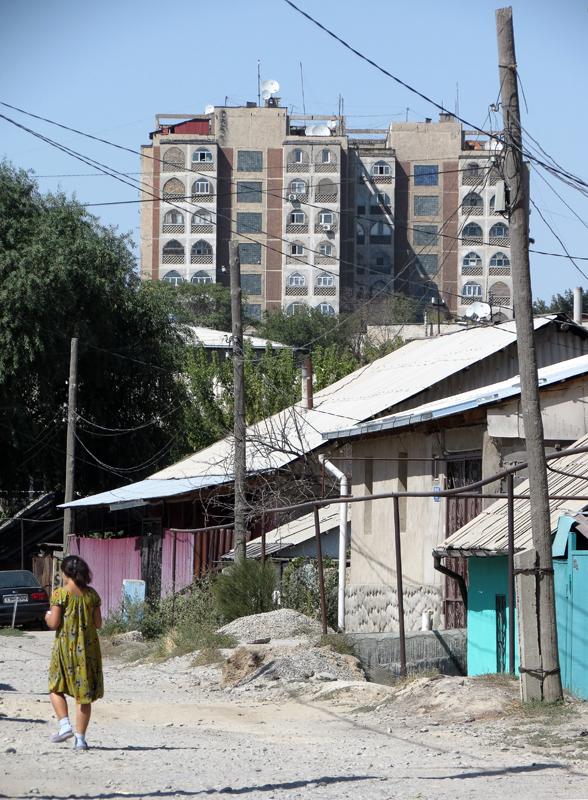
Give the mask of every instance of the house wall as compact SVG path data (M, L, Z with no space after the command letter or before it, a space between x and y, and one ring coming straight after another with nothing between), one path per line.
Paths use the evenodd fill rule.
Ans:
M506 644L504 659L507 671L509 659L508 647L509 633L508 616L509 612L508 599L508 561L506 557L468 558L468 572L469 578L467 620L468 641L467 650L468 675L477 675L497 672L497 595L501 595L506 599L505 612L506 623L504 633ZM518 647L515 656L515 668L518 672L519 656ZM518 635L515 627L515 643Z

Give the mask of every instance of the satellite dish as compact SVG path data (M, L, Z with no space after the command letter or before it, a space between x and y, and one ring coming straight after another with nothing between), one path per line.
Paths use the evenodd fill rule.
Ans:
M489 304L480 301L476 301L469 306L464 315L469 318L487 319L491 319L491 308Z
M336 129L337 127L337 120L331 119L333 120L329 120L326 124L328 128L332 131Z
M280 89L280 85L276 80L270 79L271 80L266 80L262 82L261 86L262 92L268 91L270 94L275 94Z
M264 101L268 100L271 96L271 92L268 90L266 89L262 91L261 96Z
M327 124L320 124L313 126L314 128L313 135L320 136L329 136L331 133L331 131Z
M210 114L214 113L214 105L210 104L208 104L205 106L204 113L206 114Z
M315 135L315 131L318 126L314 125L307 125L305 128L305 136L311 136Z

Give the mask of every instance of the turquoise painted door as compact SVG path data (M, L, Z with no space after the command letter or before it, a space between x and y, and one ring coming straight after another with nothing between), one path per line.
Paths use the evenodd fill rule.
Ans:
M569 639L571 643L569 655L569 671L566 683L569 690L574 694L588 700L588 643L586 617L588 610L588 552L572 550L568 561L571 579L571 596L569 605L570 615L569 619L570 623Z

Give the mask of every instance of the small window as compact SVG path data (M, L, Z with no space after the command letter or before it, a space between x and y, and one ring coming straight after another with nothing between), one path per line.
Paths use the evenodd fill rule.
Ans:
M204 209L200 209L192 215L192 225L195 226L204 225L208 225L212 224L212 213Z
M481 196L475 192L470 192L463 198L462 205L463 207L468 208L476 207L479 208L483 207L483 200Z
M323 273L317 277L316 282L317 287L324 288L333 287L335 284L334 276L326 273Z
M207 273L203 271L199 271L194 274L191 278L191 283L201 285L205 284L209 284L213 282L213 278Z
M262 182L253 182L237 181L237 201L243 203L262 203Z
M297 147L292 153L292 162L300 164L305 163L305 155L303 150Z
M508 237L509 233L507 225L503 223L497 223L490 228L489 237L504 238Z
M262 229L262 217L261 213L247 212L237 212L237 233L259 233Z
M439 213L439 198L436 196L414 196L414 216L428 216L426 217L437 216Z
M192 245L191 251L192 255L212 255L213 250L211 244L204 240L200 240Z
M423 224L413 226L413 243L416 245L429 245L434 246L438 244L438 226L434 225L421 225Z
M306 224L306 216L304 212L297 210L290 212L289 219L289 224L294 225L302 225Z
M182 276L176 271L170 271L164 275L162 280L175 286L180 285L184 280Z
M438 165L414 165L414 186L434 186L438 185Z
M471 251L465 255L462 262L464 267L476 267L481 266L481 257L475 252Z
M243 273L241 276L241 286L244 293L248 295L262 295L262 283L261 274L251 274Z
M167 212L164 217L163 225L184 225L184 217L182 213L175 209Z
M261 320L261 304L250 304L246 303L244 306L245 314L246 318L257 321Z
M324 148L326 149L322 149L320 156L320 162L324 164L329 164L334 163L334 156L331 150Z
M307 185L305 181L301 179L294 179L290 184L288 190L288 194L303 195L307 194Z
M359 245L365 245L365 231L362 225L356 222L356 243Z
M293 273L288 276L287 281L287 285L290 287L302 287L306 286L306 278L302 274L298 273Z
M298 243L292 243L290 247L290 254L296 256L303 256L304 254L304 247L302 244Z
M475 282L468 282L463 286L462 293L462 297L480 298L482 295L482 289L481 285Z
M490 262L490 266L497 267L510 267L510 262L509 258L505 254L501 252L497 252L491 257Z
M261 264L261 243L239 243L239 248L240 264Z
M332 257L334 254L334 249L333 245L329 242L322 242L319 246L319 253L321 256Z
M201 147L194 151L192 157L192 161L196 163L211 163L213 160L212 153L206 147Z
M387 224L383 222L376 222L371 226L370 233L370 238L371 240L382 244L391 242L392 236L392 228Z
M183 257L184 255L184 248L182 244L176 240L172 240L164 244L163 249L163 255Z
M469 162L465 170L465 175L475 178L479 176L480 172L480 165L476 162Z
M200 179L195 181L193 185L192 192L193 195L208 195L212 194L211 184L208 180L204 179Z
M334 225L334 213L327 211L323 211L319 213L319 224L324 225Z
M391 165L384 161L378 161L372 165L371 170L371 174L374 176L387 176L391 175Z
M239 150L237 154L237 171L256 172L262 171L263 167L263 156L262 151L247 151Z
M332 305L326 303L320 303L317 307L321 314L328 316L334 316L336 312Z
M465 225L462 232L462 236L465 238L483 238L483 233L482 228L478 225L474 223L470 223Z
M370 198L370 214L389 212L391 208L391 201L389 195L383 192L380 192Z
M288 305L286 309L286 313L291 316L297 313L303 312L305 308L305 303L296 302Z

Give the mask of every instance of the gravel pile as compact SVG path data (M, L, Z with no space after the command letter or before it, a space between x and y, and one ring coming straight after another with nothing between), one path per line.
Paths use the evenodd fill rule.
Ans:
M282 608L278 610L239 618L220 628L219 632L233 636L239 643L252 643L261 640L268 640L302 638L321 633L321 626L319 622L291 609Z

